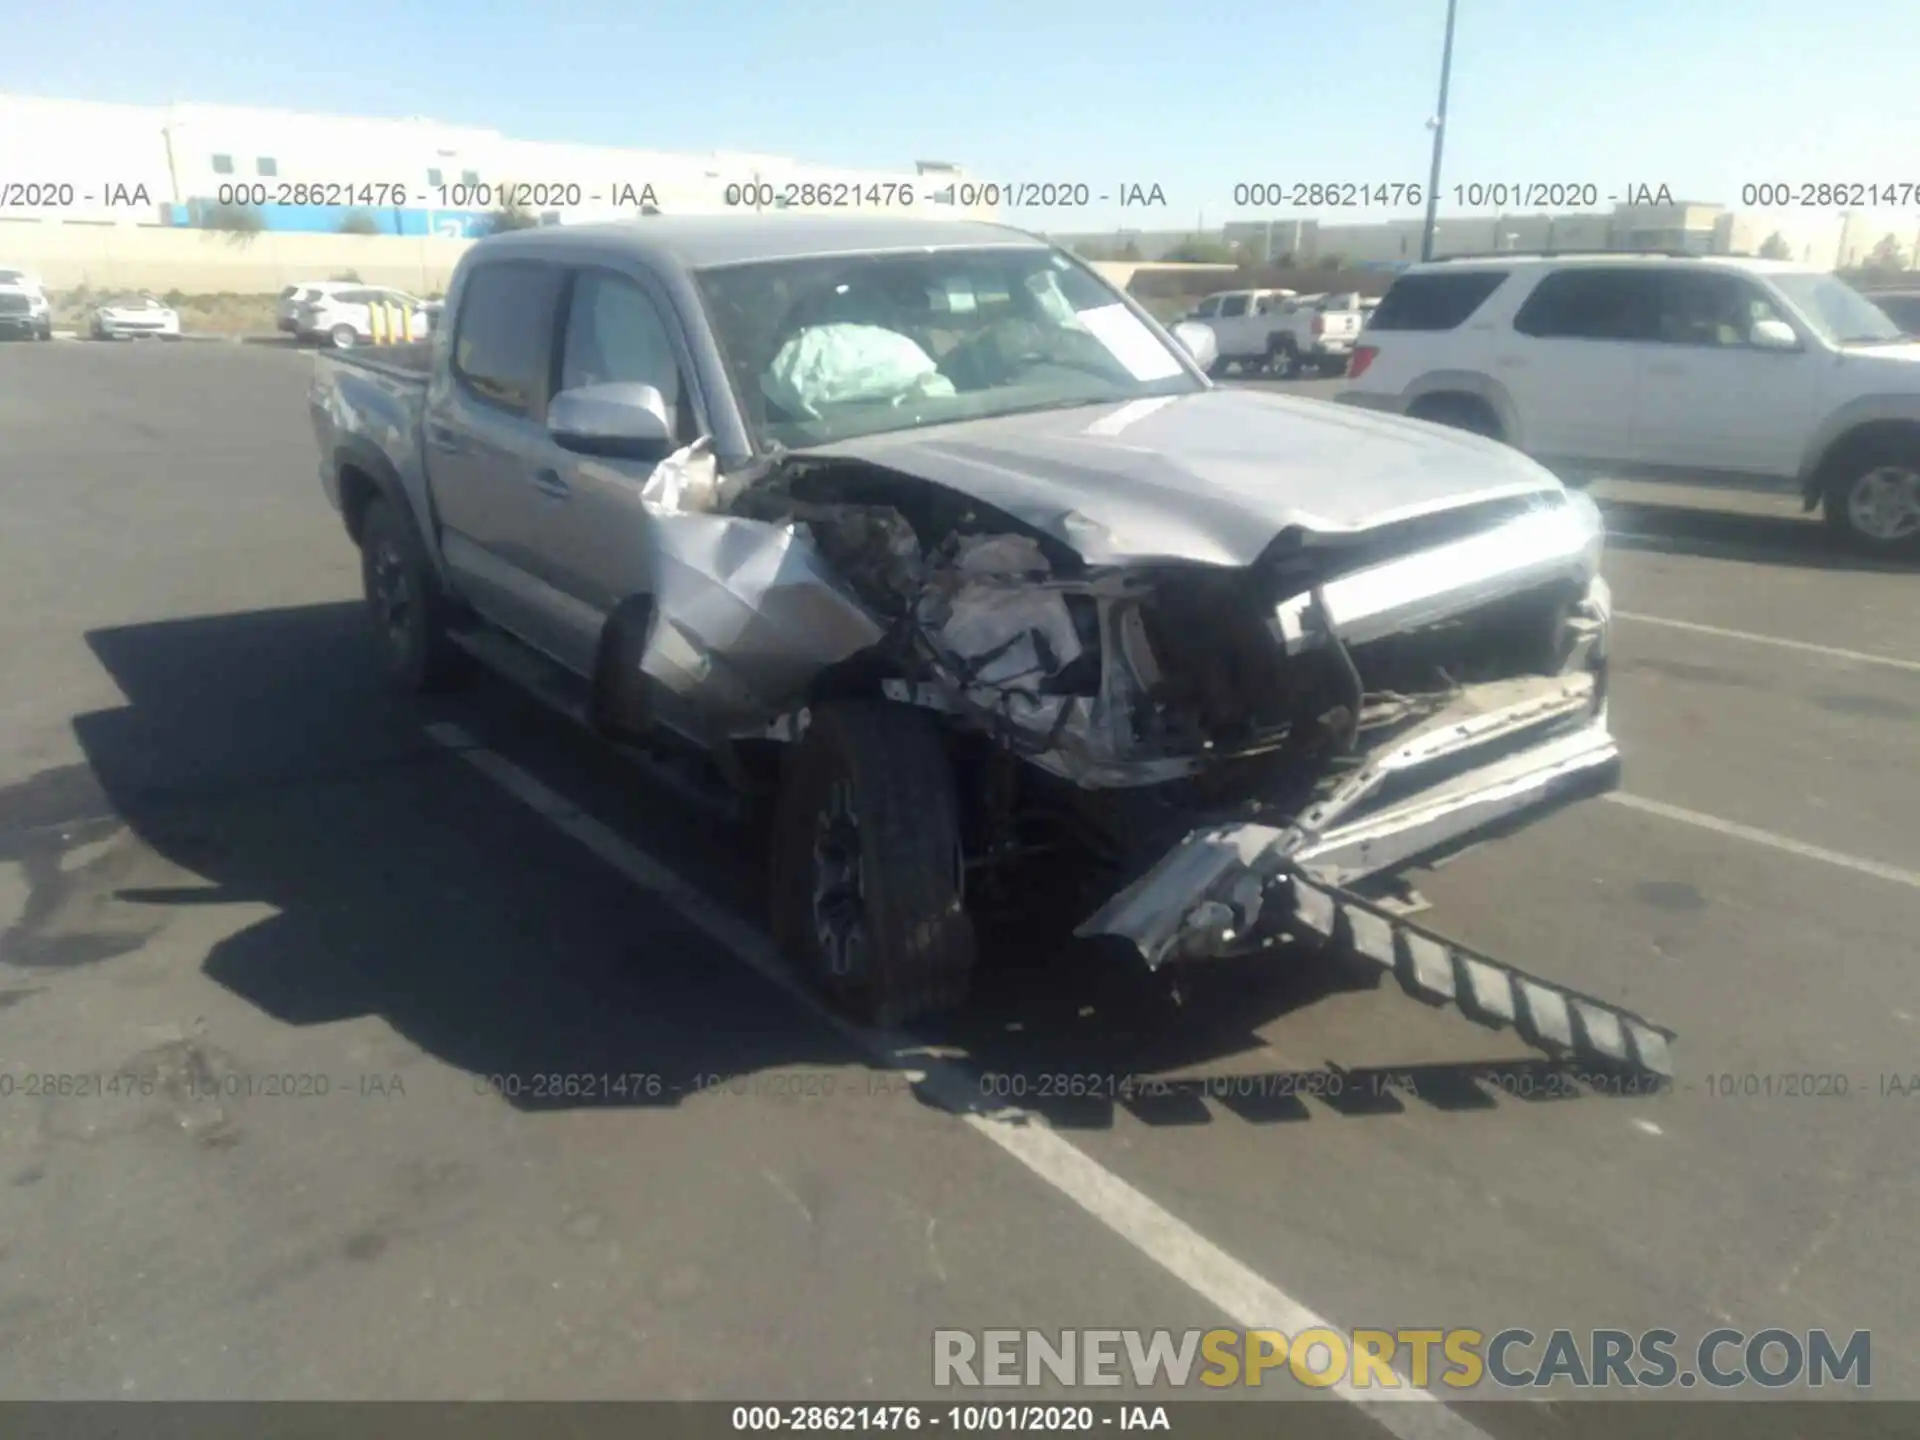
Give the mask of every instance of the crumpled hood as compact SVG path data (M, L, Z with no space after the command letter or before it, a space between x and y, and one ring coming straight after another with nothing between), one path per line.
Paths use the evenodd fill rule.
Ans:
M1351 533L1425 514L1525 493L1558 494L1563 487L1548 471L1509 447L1464 432L1269 392L1218 388L1196 394L992 418L862 437L797 452L803 455L857 459L934 482L990 504L1070 546L1090 565L1168 561L1251 565L1282 530Z

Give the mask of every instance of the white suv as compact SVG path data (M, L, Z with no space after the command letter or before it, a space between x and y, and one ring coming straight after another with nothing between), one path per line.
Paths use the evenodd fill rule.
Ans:
M1734 257L1596 253L1467 257L1417 265L1398 278L1364 327L1341 402L1443 423L1504 440L1569 478L1608 475L1797 487L1809 509L1822 505L1830 525L1864 548L1888 553L1920 548L1920 346L1865 297L1830 274L1791 264Z
M324 292L303 303L295 315L298 336L322 340L341 350L375 341L373 308L380 305L407 316L411 335L423 339L431 330L432 316L427 302L401 291L374 286L358 286Z

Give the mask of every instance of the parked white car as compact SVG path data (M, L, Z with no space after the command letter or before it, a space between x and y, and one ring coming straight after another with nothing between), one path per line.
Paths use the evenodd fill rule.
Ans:
M150 294L128 294L112 298L92 311L89 326L90 335L97 340L108 340L126 337L154 336L169 340L179 340L181 332L178 313Z
M38 277L19 269L0 268L0 338L27 338L51 340L52 328L50 305Z
M1444 423L1505 441L1568 477L1623 476L1796 489L1841 535L1868 551L1903 552L1920 548L1920 345L1868 299L1832 275L1800 265L1739 257L1596 253L1465 257L1415 266L1396 280L1360 337L1341 402Z
M306 281L293 284L282 289L278 298L276 324L281 332L296 335L300 334L299 315L303 307L316 301L324 295L366 288L361 282L345 281Z
M422 338L431 331L431 317L427 302L400 290L373 286L358 286L319 294L301 305L297 315L297 332L301 337L322 340L341 350L374 342L373 309L377 304L394 307L409 317L411 333Z

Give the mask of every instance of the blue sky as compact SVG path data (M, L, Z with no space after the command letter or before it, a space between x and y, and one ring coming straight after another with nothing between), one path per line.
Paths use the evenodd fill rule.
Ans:
M0 67L0 90L132 103L184 100L372 115L425 115L529 138L676 150L753 149L837 165L900 167L917 158L956 159L986 178L1162 186L1167 210L1022 213L1020 222L1062 230L1132 224L1168 229L1253 216L1231 203L1239 181L1425 182L1445 0L1281 0L1260 4L975 0L970 5L714 0L674 4L334 0L324 5L273 0L78 0L14 10ZM1629 184L1670 185L1675 197L1738 204L1741 184L1758 180L1920 181L1920 0L1460 0L1442 213L1456 181L1596 183L1603 196Z

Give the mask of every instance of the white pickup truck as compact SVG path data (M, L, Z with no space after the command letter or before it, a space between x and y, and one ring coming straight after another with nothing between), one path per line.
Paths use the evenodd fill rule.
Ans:
M1269 341L1268 368L1289 379L1309 370L1323 376L1344 374L1369 310L1363 297L1354 291L1297 297L1280 308Z
M1298 293L1288 289L1248 289L1213 293L1203 298L1184 321L1205 326L1214 333L1218 353L1209 368L1209 374L1217 378L1236 365L1244 374L1266 369L1275 353L1274 338L1280 328L1284 311Z

